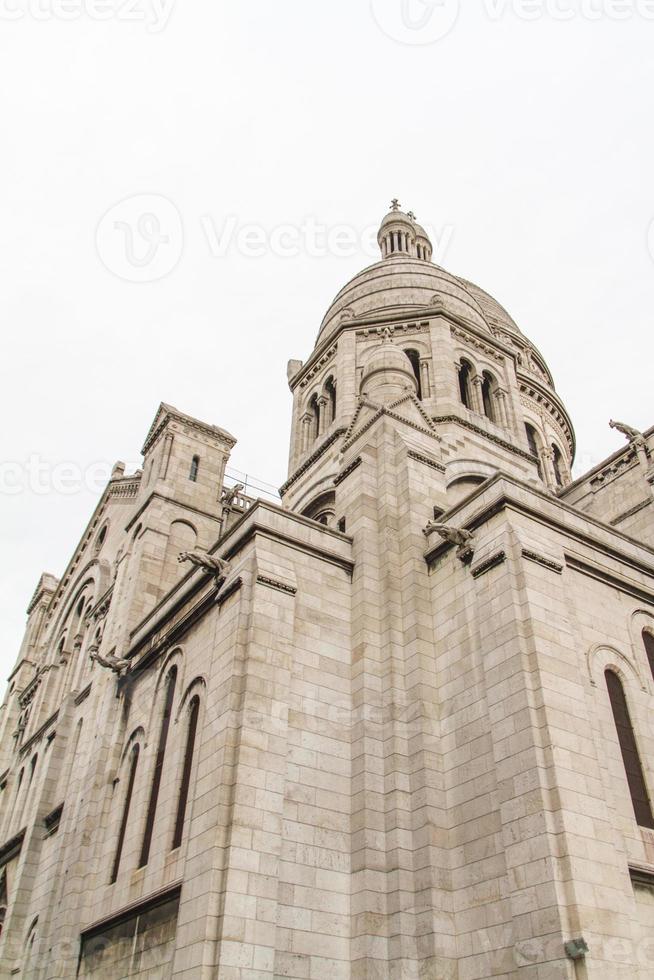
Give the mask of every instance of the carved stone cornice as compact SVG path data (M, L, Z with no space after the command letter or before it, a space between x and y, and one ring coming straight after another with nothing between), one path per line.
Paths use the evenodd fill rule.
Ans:
M334 486L338 486L347 479L347 477L357 469L362 463L362 457L358 457L334 478Z
M563 406L554 392L543 388L536 382L522 378L518 375L519 386L522 404L526 407L533 407L534 403L543 408L557 424L568 446L570 452L573 457L576 447L574 431Z
M428 466L442 473L446 473L446 467L442 464L424 455L410 449L407 454L409 458Z
M500 550L471 568L471 574L474 579L478 579L488 572L497 567L505 562L507 556L504 550Z
M463 341L469 345L485 354L501 364L504 364L505 357L494 347L483 341L477 336L469 331L457 326L451 325L450 330L453 337Z
M346 433L345 427L339 427L331 433L328 437L304 462L280 488L279 492L282 497L290 488L314 463L318 461L321 457L334 442Z
M521 554L524 559L540 565L558 574L562 574L564 566L555 560L529 549L523 548Z
M291 384L292 389L298 384L297 379L300 378L299 385L300 389L304 390L318 373L334 358L338 348L338 344L334 344L327 350L306 370L301 369L296 377L292 379Z
M520 448L474 424L468 420L456 415L432 417L435 424L454 423L478 434L500 446L510 452L532 462L536 460L531 454Z
M231 449L236 443L236 438L222 428L201 421L185 414L168 404L162 403L159 408L142 448L142 454L146 455L152 447L166 427L170 421L195 430L211 437L212 441L219 440L227 448Z
M278 580L262 575L258 575L256 581L259 584L290 595L295 596L298 590L296 588Z

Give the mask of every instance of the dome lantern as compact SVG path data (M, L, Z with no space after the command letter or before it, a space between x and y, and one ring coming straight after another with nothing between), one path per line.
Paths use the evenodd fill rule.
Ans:
M403 256L425 261L431 261L432 247L428 234L422 226L418 224L414 213L410 211L406 213L401 210L398 200L394 199L391 205L391 209L382 222L378 234L378 242L383 259L390 259L397 256Z

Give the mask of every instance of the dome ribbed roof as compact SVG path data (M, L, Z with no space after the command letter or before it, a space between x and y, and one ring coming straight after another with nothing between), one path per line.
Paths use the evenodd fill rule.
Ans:
M318 340L323 341L345 320L364 317L376 314L403 317L419 316L423 309L434 306L437 301L443 303L447 310L485 330L490 331L489 319L515 333L520 333L515 323L501 305L481 289L447 272L439 266L405 255L398 254L385 259L361 271L341 289L330 306L321 324Z

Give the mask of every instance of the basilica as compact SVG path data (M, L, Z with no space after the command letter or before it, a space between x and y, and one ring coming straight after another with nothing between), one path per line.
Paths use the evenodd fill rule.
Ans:
M275 980L652 980L654 969L654 434L614 420L616 452L574 481L575 430L544 357L501 305L482 288L435 265L428 233L395 202L379 228L380 260L346 283L324 316L310 357L287 364L293 405L288 476L275 503L225 479L234 436L162 403L144 440L142 469L130 475L118 462L61 577L42 573L28 606L26 630L0 713L0 976L32 980Z

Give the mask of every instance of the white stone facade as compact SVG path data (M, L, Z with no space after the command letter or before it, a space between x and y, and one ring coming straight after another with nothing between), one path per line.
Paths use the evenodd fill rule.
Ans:
M394 208L380 228L381 261L355 277L330 306L309 361L288 363L293 412L288 479L279 506L225 490L225 469L234 438L163 404L145 441L143 470L128 477L119 463L61 580L43 575L28 609L28 626L0 715L0 918L0 975L40 980L146 978L246 980L488 980L646 980L654 975L654 826L649 799L654 790L654 431L631 434L620 452L572 484L573 428L542 356L492 296L432 264L429 240L414 218ZM617 680L629 712L616 727Z

